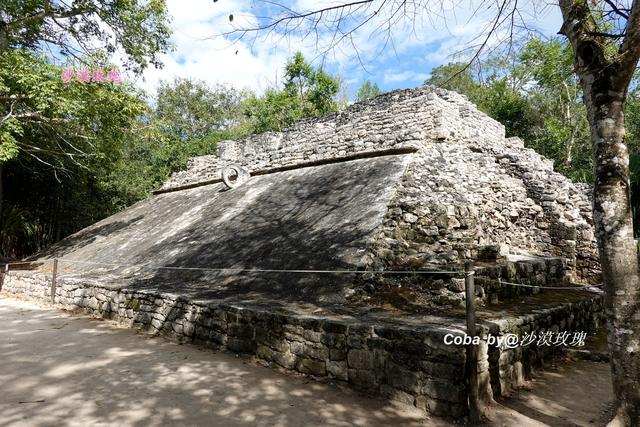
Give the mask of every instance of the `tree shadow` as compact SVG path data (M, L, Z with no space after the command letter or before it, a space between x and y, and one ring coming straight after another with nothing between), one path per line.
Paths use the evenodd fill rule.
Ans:
M108 222L103 221L86 228L61 240L51 247L31 257L26 259L26 261L36 260L46 258L50 258L63 257L92 244L97 241L100 237L106 237L112 235L117 232L125 230L133 224L142 219L142 215L122 221L118 219L118 214L108 218L112 220Z
M503 406L511 409L531 419L547 425L571 427L581 425L602 425L607 423L606 415L613 398L609 363L579 360L570 364L564 363L554 368L546 367L544 371L535 372L530 390L518 391L511 399L500 398L499 403Z
M354 270L362 268L367 246L382 222L388 203L404 170L406 156L387 156L294 170L251 178L243 185L230 191L220 192L221 184L159 195L140 204L131 212L125 211L98 227L74 235L72 240L52 249L48 256L68 255L75 259L129 265L122 268L79 264L73 267L75 272L89 276L99 271L100 275L112 274L118 278L118 285L137 290L175 293L197 300L305 301L311 303L337 303L343 301L342 291L354 281L354 274L294 272L280 270ZM97 240L96 235L108 235L107 239ZM173 269L158 269L153 266L167 266ZM222 271L207 271L203 269L230 269ZM264 270L255 272L239 271L247 269Z
M147 426L152 425L215 425L234 426L275 425L290 426L313 425L339 426L356 425L378 426L395 425L424 425L424 416L415 410L383 401L363 398L352 391L338 388L331 384L311 381L303 376L286 376L229 354L215 353L190 346L182 346L160 339L138 334L130 330L114 328L110 323L70 317L25 303L0 303L0 357L3 361L0 371L4 391L0 399L0 415L3 425L19 425L25 423L36 426L67 424Z

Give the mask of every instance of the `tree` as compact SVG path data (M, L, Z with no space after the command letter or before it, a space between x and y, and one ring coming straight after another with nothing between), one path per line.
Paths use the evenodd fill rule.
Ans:
M5 194L0 194L9 208L1 211L2 235L0 246L4 246L4 253L13 252L15 256L37 250L84 225L90 224L95 218L105 211L96 207L101 177L107 167L120 159L122 148L131 139L139 117L147 110L139 91L125 83L103 82L84 83L77 81L65 83L60 78L63 68L50 63L44 58L22 50L12 50L0 54L0 98L9 99L8 111L0 119L0 164L3 170ZM76 192L81 195L76 206L69 202ZM3 228L12 223L12 228Z
M0 10L0 53L12 49L26 49L33 53L48 54L57 49L62 56L70 56L79 59L105 51L109 56L117 51L123 53L126 65L137 72L141 71L150 64L157 66L161 65L159 55L170 47L169 42L170 30L168 24L169 18L164 0L127 0L121 1L99 0L83 0L71 2L45 0L41 1L3 0Z
M381 94L381 91L377 83L371 83L371 81L367 79L361 86L358 90L356 96L356 101L359 102L375 97Z
M171 134L183 140L189 140L195 138L202 138L213 132L242 126L247 122L243 109L245 101L252 95L248 90L239 90L230 85L217 84L211 87L205 81L180 78L175 78L173 82L161 82L157 89L153 114L153 120L161 122L167 133Z
M616 408L611 425L637 425L640 417L640 292L637 253L634 239L630 198L629 155L625 135L625 104L631 80L640 56L640 0L605 0L601 2L582 0L559 0L559 6L564 20L560 33L566 36L573 48L575 69L582 89L582 99L588 114L594 162L594 224L599 248L609 326L609 343ZM435 0L407 2L399 0L354 0L305 11L297 11L293 8L280 4L279 14L260 20L253 26L235 28L225 34L238 39L247 35L274 31L313 34L327 27L332 33L323 49L334 48L342 42L353 43L352 35L370 22L374 32L381 30L390 33L403 17L409 20L441 11L447 3ZM493 17L486 33L481 38L468 63L477 59L492 38L506 33L509 42L517 28L528 28L516 0L502 0L495 3ZM388 17L382 25L375 17Z
M138 73L149 65L160 66L159 55L170 49L168 19L165 3L161 0L127 0L114 2L105 0L53 1L4 0L0 6L0 218L3 239L10 236L4 225L12 223L11 230L23 232L46 244L87 223L78 216L80 209L99 216L105 213L105 209L92 209L99 205L105 207L99 187L106 166L119 161L124 141L129 140L131 130L145 107L138 93L130 86L94 80L105 72L116 73L107 58L117 51L126 68ZM80 207L62 206L71 197L61 198L62 193L76 194L75 190L86 197L79 197ZM91 84L82 84L75 79L65 84L60 77L75 75L71 67L82 73L82 81L94 79ZM10 211L3 212L4 190L8 181L13 199ZM48 201L41 204L21 197L20 188ZM39 249L40 244L26 245L28 239L11 240L25 243L23 252ZM61 212L67 212L69 226L62 226L63 219L55 216ZM95 199L96 206L87 207L86 203Z
M285 76L284 91L292 102L293 107L301 118L316 117L337 110L337 104L335 98L340 89L338 79L331 76L324 72L323 68L315 68L308 64L301 52L296 52L293 57L289 60L285 66Z
M3 163L22 154L40 159L49 165L55 175L58 171L59 163L45 161L40 154L45 153L58 156L64 162L99 155L90 141L91 134L79 134L85 127L74 126L74 110L82 100L75 85L63 86L60 82L62 70L58 69L53 77L55 54L75 59L75 65L100 68L106 64L106 57L119 51L127 67L138 73L150 64L160 66L159 55L170 48L168 18L165 3L161 0L128 0L115 2L103 0L81 0L76 2L5 0L0 7L0 118L0 210L2 215L3 187ZM70 141L75 138L89 142L78 147ZM29 131L36 128L42 131L35 140ZM118 104L107 99L104 107ZM73 62L63 60L64 65L71 66ZM83 99L90 103L97 100ZM90 92L85 88L85 95Z
M336 97L340 90L340 81L335 77L328 74L321 68L315 68L306 61L301 53L297 52L285 65L285 77L284 86L281 90L276 87L268 88L262 97L255 97L248 102L246 108L246 115L254 120L253 131L257 133L273 130L281 130L286 127L301 119L317 117L338 110L338 103Z
M544 117L544 122L540 132L536 136L535 148L545 146L550 148L555 155L552 155L559 170L575 179L592 181L593 172L589 146L590 138L586 110L582 100L582 93L578 79L574 72L573 59L573 50L569 42L555 38L547 41L535 38L527 43L520 57L521 66L529 72L533 85L529 90L532 105L535 105L536 111Z
M637 425L640 415L640 285L636 244L634 240L630 198L629 155L625 137L625 105L628 89L640 57L640 2L636 1L625 7L611 1L608 10L596 9L584 1L560 0L560 6L564 22L560 32L570 40L574 50L576 71L579 76L590 124L593 154L595 160L593 212L606 294L606 304L609 323L609 338L614 390L617 401L615 424L620 425ZM613 16L612 29L595 18L602 13Z
M436 67L431 71L431 76L424 82L427 84L458 92L465 95L473 102L480 107L483 97L481 96L482 88L482 81L478 72L475 77L468 63L458 62L454 62Z

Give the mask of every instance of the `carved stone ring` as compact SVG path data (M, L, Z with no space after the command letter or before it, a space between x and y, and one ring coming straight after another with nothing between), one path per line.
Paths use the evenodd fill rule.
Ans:
M228 164L222 171L222 179L224 184L226 185L227 189L231 189L235 188L239 186L243 183L250 177L250 173L245 169L241 166L237 164Z

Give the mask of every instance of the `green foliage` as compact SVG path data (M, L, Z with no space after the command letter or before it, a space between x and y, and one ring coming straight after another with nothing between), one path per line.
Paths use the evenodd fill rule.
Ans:
M434 69L428 83L454 90L465 95L483 111L505 125L507 136L519 136L525 141L526 145L554 160L556 169L576 180L589 181L593 178L589 127L578 81L573 72L573 55L570 44L560 39L542 40L534 38L528 41L511 57L492 57L476 72L460 63L453 63Z
M43 58L23 50L12 50L0 54L0 98L5 106L5 115L0 120L0 157L5 161L16 157L21 153L47 164L56 171L64 171L73 165L92 168L109 156L118 155L118 146L128 134L137 117L145 111L146 107L139 95L132 87L123 84L107 83L84 84L79 82L63 83L60 77L63 69L53 65Z
M246 90L239 90L231 86L219 84L210 87L203 81L180 78L176 78L172 83L161 82L157 90L153 119L169 134L174 135L183 140L188 140L194 138L203 138L215 131L245 126L247 121L244 115L244 103L252 94Z
M292 100L287 92L273 88L267 89L262 97L255 97L247 101L245 114L252 119L253 124L252 129L253 133L260 133L275 130L281 130L302 118L302 115L295 102L296 107L292 109Z
M307 118L317 117L338 110L338 104L336 97L340 90L340 83L339 79L324 72L323 68L315 68L306 62L302 54L298 52L287 63L285 67L285 81L283 89L269 88L262 97L255 97L247 102L245 112L253 121L252 131L256 133L274 130L281 130L299 120Z
M0 234L0 254L11 255L15 257L14 248L17 247L20 240L26 240L29 234L28 223L26 219L26 212L14 205L5 205L2 214L0 217L0 230L3 230Z
M367 79L361 86L358 90L356 96L356 101L359 102L372 98L376 97L382 93L377 83L373 83Z
M53 65L44 58L24 50L10 50L0 54L0 98L6 106L0 124L0 155L3 160L0 167L3 176L0 211L3 238L1 243L4 255L22 255L35 251L113 211L102 188L110 167L122 159L125 144L133 139L139 118L147 109L139 92L129 85L112 83L63 83L61 79L62 68ZM21 225L18 229L14 224L19 216Z
M47 1L3 0L0 7L0 52L13 49L26 49L34 53L47 53L53 44L63 55L77 58L94 54L96 45L110 56L118 50L123 53L127 67L140 73L150 63L156 66L160 65L159 55L170 48L169 41L170 32L168 11L164 0L78 0L73 2Z
M65 67L78 66L92 70L109 70L108 56L118 51L129 69L139 73L150 64L160 66L159 55L170 48L167 10L163 0L125 0L119 1L83 0L68 2L4 0L0 8L0 255L21 256L38 250L56 240L113 212L126 190L115 185L118 181L112 177L115 165L127 163L124 157L136 142L137 129L145 129L140 119L148 113L140 92L129 85L110 82L94 82L87 84L74 80L66 83L62 81L63 68L52 63L52 52L73 59L66 62Z
M477 72L459 63L452 63L434 69L427 83L447 88L464 94L483 111L505 125L508 136L521 136L527 146L554 160L555 169L577 181L589 182L593 181L593 161L591 153L591 138L586 109L583 104L581 87L574 71L572 46L563 39L544 40L533 38L526 43L510 58L499 57L491 58ZM631 186L636 234L640 233L640 94L637 83L633 83L625 107L627 133L626 138L630 153Z
M465 95L473 102L479 105L480 97L481 85L474 77L472 73L472 69L466 64L456 62L443 65L433 69L429 78L425 83L428 84L457 92Z
M630 171L631 197L631 202L633 214L635 236L640 235L640 89L637 84L638 78L637 73L634 80L636 82L628 96L625 106L626 136L626 140L630 155L630 162L629 167Z

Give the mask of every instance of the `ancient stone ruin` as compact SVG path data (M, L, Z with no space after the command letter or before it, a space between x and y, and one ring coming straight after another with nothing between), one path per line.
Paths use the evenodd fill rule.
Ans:
M410 403L438 415L460 417L467 413L467 387L464 375L465 347L444 344L445 334L461 335L465 332L463 261L475 261L479 328L495 335L536 331L593 330L602 316L602 295L587 285L599 282L599 269L588 190L553 171L553 163L524 146L519 138L505 138L505 129L457 93L426 87L388 93L319 119L302 122L281 133L265 133L240 141L226 141L218 145L218 155L194 158L151 197L68 238L34 259L41 268L13 269L4 278L3 290L49 299L51 289L50 259L60 259L55 301L66 308L79 308L153 332L234 352L250 354L269 363L319 377L327 376L374 394ZM483 345L479 365L483 400L518 387L536 364L554 349L542 346L505 348Z

